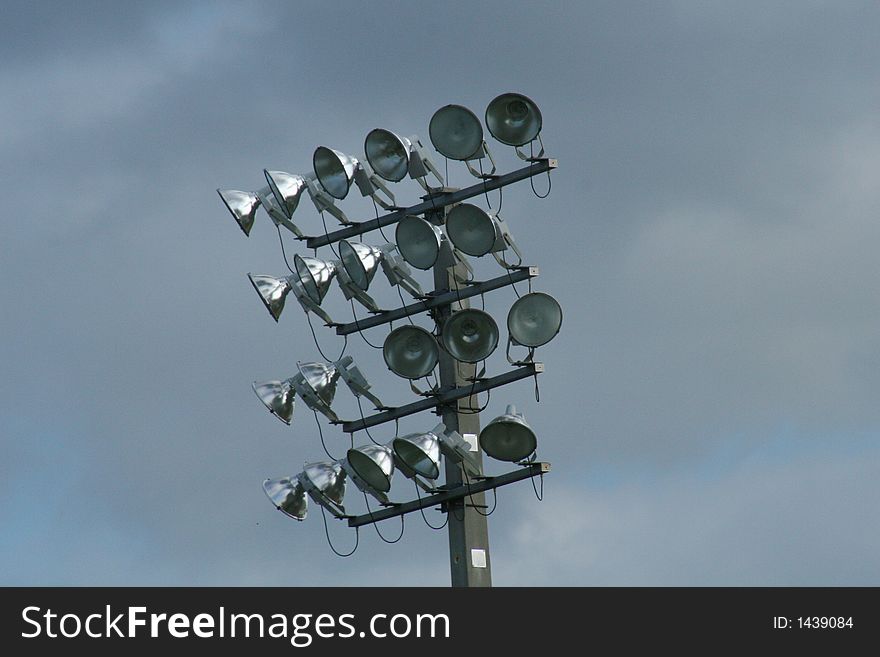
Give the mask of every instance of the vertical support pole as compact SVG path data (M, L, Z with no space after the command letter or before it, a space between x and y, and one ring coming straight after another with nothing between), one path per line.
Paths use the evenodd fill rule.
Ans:
M451 583L453 587L491 587L491 563L489 555L488 524L486 515L485 493L478 493L447 504ZM480 430L478 396L469 396L441 409L442 420L448 428L456 430L462 435L471 434L476 437ZM468 273L461 264L456 263L451 249L446 242L433 269L435 291L455 290L458 285L454 279L456 275L463 281ZM439 363L441 388L469 385L476 370L476 364L459 363L441 347ZM457 486L482 474L482 453L478 450L473 455L480 467L478 472L467 471L467 479L462 466L445 458L445 474L447 486ZM434 309L433 316L439 327L456 310L470 307L467 299ZM435 223L441 222L446 208L426 213L426 218Z

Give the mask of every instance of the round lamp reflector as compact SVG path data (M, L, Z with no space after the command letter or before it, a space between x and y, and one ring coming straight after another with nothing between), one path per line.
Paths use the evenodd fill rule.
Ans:
M490 252L495 244L497 237L495 225L489 215L480 208L472 204L466 203L461 203L448 212L446 219L446 226L448 237L457 249L470 256L480 257Z
M499 142L513 146L522 146L532 141L540 133L542 125L542 118L540 110L534 102L526 96L516 93L507 93L497 96L488 106L486 112L486 124L489 131Z
M356 286L362 290L366 291L379 265L381 252L374 247L357 242L350 242L342 239L339 243L339 253L342 264L349 277Z
M357 160L338 151L320 145L313 153L313 165L315 173L321 186L332 196L337 199L344 199L347 195L357 167Z
M498 460L512 462L523 460L535 452L537 445L537 441L534 433L522 416L516 413L514 406L508 405L506 413L492 420L481 432L479 438L480 446L489 456Z
M437 110L430 121L429 128L430 139L437 151L448 158L462 161L472 159L480 149L483 139L483 131L479 120L475 114L463 106L450 104Z
M399 250L404 259L412 266L422 270L430 269L435 263L439 255L442 238L439 229L424 219L410 214L397 223L395 238Z
M392 443L395 454L399 461L407 468L419 475L431 480L439 478L440 449L438 437L429 432L422 434L412 434L394 439Z
M370 445L349 449L347 453L347 460L354 472L371 487L377 491L385 493L390 490L394 467L392 451L389 447L382 445Z
M450 316L444 323L442 330L442 337L445 348L453 357L462 362L475 363L485 359L496 349L499 338L499 333L497 325L492 317L484 311L473 309L466 309L457 312Z
M388 367L397 375L409 379L418 379L428 375L435 367L439 359L439 349L436 341L430 332L420 327L411 325L404 325L392 331L387 337L383 345L383 356Z
M532 348L538 347L545 344L554 338L560 330L562 322L562 311L558 302L550 295L539 292L534 292L524 295L515 302L508 313L508 330L513 341L518 344Z
M394 133L384 129L378 128L371 131L365 139L365 153L367 160L375 172L384 179L393 182L398 182L404 179L408 171L409 163L409 147L406 141Z

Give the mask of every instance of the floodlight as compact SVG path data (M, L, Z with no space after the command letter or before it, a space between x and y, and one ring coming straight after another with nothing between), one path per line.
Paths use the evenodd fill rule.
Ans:
M297 363L300 376L293 377L292 382L297 393L312 410L322 413L332 422L338 422L338 417L331 407L335 394L340 373L335 364L328 364L321 362Z
M244 233L248 237L254 222L257 209L262 205L273 222L277 225L282 225L299 237L303 237L302 231L290 220L276 200L270 187L266 186L255 192L251 191L229 190L217 190L224 204L230 212Z
M539 292L533 292L522 296L513 304L508 314L507 323L511 341L516 344L531 348L535 348L546 344L558 334L562 323L562 311L558 302L550 295Z
M495 171L495 163L484 140L482 127L476 115L468 109L460 105L451 104L438 109L433 115L429 125L430 139L436 150L449 159L464 161L472 175L482 178L490 177ZM480 159L488 156L492 164L491 171L486 173L477 172L469 162Z
M408 215L397 223L395 235L396 244L403 258L411 265L422 270L427 270L433 267L439 256L443 235L439 228L422 218L414 215Z
M385 445L368 444L360 447L349 449L345 458L341 462L342 467L360 490L373 496L384 505L390 504L386 494L390 489L394 468L394 461L392 449Z
M320 304L328 291L332 280L336 273L335 263L308 256L304 257L297 254L294 257L294 268L299 276L300 281L309 297L315 304Z
M297 255L294 259L298 273L284 277L248 274L248 278L272 317L278 321L283 310L287 296L292 291L305 312L314 312L329 325L333 324L332 318L320 307L319 302L315 302L314 298L323 298L335 270L335 263L329 263L312 258L301 258Z
M419 182L426 191L431 190L424 180L428 173L432 173L442 187L444 181L442 176L427 156L418 137L404 138L388 130L377 128L368 133L365 142L365 153L368 161L377 175L391 182L400 182L407 174Z
M508 405L504 414L495 418L483 428L480 433L479 440L481 447L490 457L503 461L516 462L527 458L535 452L537 445L537 441L533 431L521 414L517 414L514 405Z
M277 323L284 308L286 297L292 289L292 284L289 277L280 278L267 275L255 275L248 272L248 278L260 297L270 314Z
M518 155L524 160L535 159L520 151L519 147L529 143L537 138L541 143L540 136L542 125L542 116L539 108L532 100L522 94L514 93L505 93L498 96L490 102L486 110L485 118L487 127L492 136L501 143L515 147ZM541 157L544 151L542 142L540 152L536 157Z
M276 202L287 217L291 218L297 207L303 192L307 192L307 183L305 177L281 171L271 171L264 169L265 178Z
M386 338L383 345L383 356L389 369L399 376L413 380L427 376L435 367L439 359L439 350L436 340L430 332L418 326L412 325L403 325L393 330Z
M285 424L290 425L293 416L295 405L295 390L294 377L283 381L277 380L253 383L252 387L257 396L271 413Z
M306 465L303 470L297 477L298 482L314 501L332 513L335 517L341 517L345 515L343 503L346 485L346 473L338 462L317 462Z
M352 282L362 290L366 291L378 268L383 253L379 248L358 242L351 242L343 239L339 243L339 252L342 265Z
M496 349L499 337L498 327L491 315L478 309L464 309L454 313L444 322L441 335L443 344L446 349L453 357L462 362L475 363L485 359Z
M284 514L299 521L305 520L307 514L308 504L306 495L302 486L297 479L288 477L279 479L266 479L263 483L263 490L275 507Z
M507 269L515 266L507 264L498 254L511 247L522 263L522 254L516 244L506 224L497 212L487 213L477 206L469 203L462 203L452 208L446 215L446 230L449 238L457 250L478 258L491 252L497 261Z
M447 428L441 421L432 430L422 433L415 433L396 438L392 442L397 467L407 477L416 478L416 482L420 483L416 476L432 480L438 479L440 472L440 453L453 462L466 464L475 472L479 472L480 468L473 454L471 446L458 432Z
M414 433L395 438L392 443L398 469L410 478L414 475L418 475L427 479L434 480L440 476L440 444L437 434L430 432L424 433Z
M357 158L327 147L320 146L314 151L313 158L314 171L318 181L327 193L337 199L344 199L348 193L352 183L356 184L364 197L370 196L380 205L386 209L394 208L394 196L384 183L370 170L368 165ZM381 189L387 200L381 198L378 193Z

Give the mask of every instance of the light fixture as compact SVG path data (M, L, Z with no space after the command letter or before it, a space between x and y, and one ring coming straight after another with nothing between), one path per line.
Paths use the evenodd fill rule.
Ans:
M479 178L490 178L494 173L496 168L495 163L483 138L483 131L479 120L475 114L461 105L449 104L437 110L432 117L429 126L430 139L436 150L449 159L464 161L470 173ZM492 165L491 171L485 173L476 171L471 164L471 161L488 157Z
M249 273L248 278L272 317L277 323L284 308L287 296L292 290L304 311L317 313L328 325L333 325L333 319L312 298L312 294L319 296L322 289L326 292L324 285L329 285L329 278L326 282L322 280L320 289L315 282L307 263L303 262L299 267L309 274L303 282L299 273L284 277L278 277L267 275L257 275ZM321 277L326 272L326 268L314 267ZM332 266L333 263L323 263ZM311 295L307 290L311 288Z
M367 397L377 409L385 408L380 399L370 392L370 385L350 356L346 356L333 363L326 363L318 361L298 363L298 373L286 380L276 380L261 382L254 382L252 386L258 397L271 413L287 424L291 423L294 411L294 393L300 396L309 408L323 414L332 422L339 422L338 417L331 407L335 396L338 380L340 376L354 395Z
M321 362L306 362L297 364L301 378L294 377L294 384L297 393L310 408L325 415L332 422L338 422L338 417L331 407L335 395L337 384L340 374L336 364L328 364Z
M394 195L382 181L369 169L369 165L357 158L324 146L318 146L313 154L314 171L318 181L327 193L336 199L344 199L348 193L352 183L356 184L364 197L369 196L385 209L394 208ZM379 194L379 190L386 198L384 200Z
M345 240L340 240L339 245L339 251L342 268L353 285L364 291L367 290L375 275L377 269L380 264L389 284L400 286L416 298L425 296L417 281L412 277L412 272L397 250L397 246L389 243L378 247Z
M532 349L546 344L558 334L562 323L562 311L558 302L550 295L540 292L532 292L522 296L511 307L508 314L507 323L511 341L516 344L528 347Z
M487 107L485 117L487 127L492 136L501 143L515 147L518 156L525 161L537 159L543 156L544 150L540 135L542 124L542 117L539 107L529 98L519 93L504 93L492 100ZM540 153L533 157L520 151L520 147L531 142L537 138L540 145Z
M325 508L338 518L346 515L343 503L346 485L346 473L338 462L317 462L315 463L307 464L297 478L302 487L316 503Z
M440 476L440 443L437 435L431 431L423 433L414 433L395 438L392 442L398 468L403 473L411 477L417 475L433 481Z
M444 322L441 335L443 344L447 351L456 359L462 362L475 363L486 359L497 347L499 336L498 326L490 315L484 311L470 308L458 311L454 313Z
M497 417L485 426L480 433L479 440L481 448L492 458L503 461L516 462L527 458L535 452L537 446L537 442L534 432L521 414L517 414L514 405L508 405L504 414Z
M441 187L445 184L443 178L426 154L419 138L415 136L407 138L385 129L377 128L369 132L365 140L365 156L376 174L390 182L400 182L407 174L419 183L427 191L432 191L425 180L429 172L434 175Z
M304 489L298 480L289 477L278 479L266 479L263 483L263 490L275 507L284 514L299 521L303 520L307 517L308 503Z
M409 478L416 476L431 480L438 479L440 472L440 453L454 463L465 463L474 471L479 471L479 467L470 444L456 431L447 428L441 421L432 430L422 433L415 433L396 438L392 442L392 448L394 452L398 469Z
M290 425L293 416L295 405L295 390L294 377L283 381L276 380L261 382L254 382L252 386L256 395L273 415L286 424Z
M402 256L412 266L422 270L429 270L438 259L443 239L443 235L439 228L422 218L414 215L408 215L397 223L395 235L395 241Z
M386 338L383 345L383 357L390 370L401 377L413 380L427 376L435 367L439 359L439 350L436 340L430 332L418 326L405 324L393 330Z
M373 496L383 505L389 505L387 494L390 489L394 470L394 461L392 449L386 445L369 444L360 447L348 449L345 459L341 460L341 465L351 479L360 490Z
M281 171L271 171L264 169L265 178L276 202L288 219L292 218L303 193L307 192L308 186L305 177L298 174L292 174Z
M277 323L284 308L286 298L292 288L290 277L280 278L268 275L256 275L249 273L248 278L255 289L272 317Z
M254 223L257 210L260 206L264 207L271 220L277 225L282 225L299 237L303 237L302 231L287 217L275 198L270 187L266 186L256 191L225 190L217 189L218 194L226 207L232 215L243 232L248 237Z
M510 247L516 254L521 265L523 257L506 224L497 212L487 213L477 206L469 203L462 203L452 208L446 215L446 233L456 249L470 256L481 257L491 252L500 265L509 269L517 266L505 262L498 254Z
M294 254L294 267L307 294L316 304L320 304L328 291L333 277L336 273L335 263L311 257Z

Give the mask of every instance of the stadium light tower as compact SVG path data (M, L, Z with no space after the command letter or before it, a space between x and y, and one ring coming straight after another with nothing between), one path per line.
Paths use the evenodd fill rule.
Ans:
M481 428L478 394L543 373L543 364L534 360L535 350L560 333L562 309L552 296L529 289L507 313L507 362L513 369L485 377L486 362L501 340L498 323L488 312L470 307L469 299L538 276L538 267L526 265L506 222L495 212L486 212L466 201L557 168L556 160L544 157L541 113L534 101L518 93L497 95L487 108L485 118L490 134L529 164L521 169L498 175L478 117L462 105L447 105L436 111L428 126L432 145L445 158L462 162L479 183L461 189L448 187L417 136L405 138L385 129L371 130L365 141L365 158L320 146L313 153L314 174L304 176L265 171L269 187L253 193L221 191L222 199L247 234L260 202L277 222L292 215L303 192L311 194L318 210L333 208L344 227L311 237L297 234L312 249L335 245L336 261L296 255L290 277L248 276L276 322L291 290L306 310L320 315L341 337L426 312L434 321L433 332L410 322L390 331L381 349L387 368L406 380L421 399L396 406L385 405L369 391L369 383L348 355L332 363L299 363L299 373L287 379L253 383L254 391L270 412L287 425L293 420L294 395L349 434L430 410L441 418L435 428L398 437L385 444L353 445L339 461L309 462L299 475L264 480L263 490L275 507L297 522L306 518L309 497L324 511L356 528L438 505L447 515L451 582L454 587L486 587L492 584L485 492L549 472L550 464L536 461L537 434L511 403L504 413ZM319 307L336 276L347 299L357 298L373 315L347 324L332 322ZM416 300L397 309L381 310L365 292L380 265L391 283L409 292ZM373 219L352 223L324 196L343 201L353 184L388 212ZM367 396L378 412L349 421L340 419L330 406L340 376L356 396ZM408 177L420 184L426 193L416 205L399 208L384 182L397 183ZM491 253L505 270L504 276L476 281L466 256L480 257ZM407 502L393 502L392 477L399 471L427 493ZM352 516L343 505L347 478L364 494L368 513ZM359 241L363 234L396 224L395 243L378 247ZM483 453L499 462L516 464L517 469L494 477L483 472ZM432 273L434 290L425 295L407 265ZM439 382L425 393L417 389L413 382L439 370ZM527 357L514 361L509 353L512 345L528 349ZM500 255L509 248L520 260L511 264ZM367 493L380 502L381 509L370 511ZM429 173L440 187L428 185ZM310 191L317 183L321 194Z

